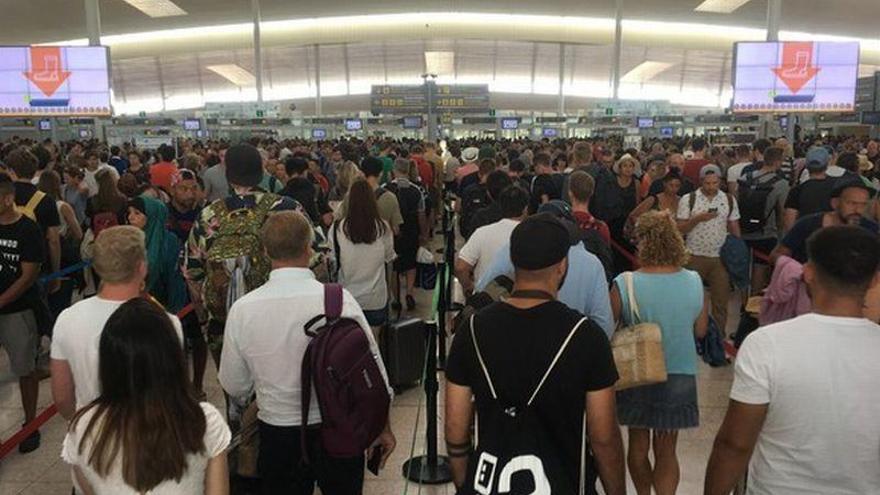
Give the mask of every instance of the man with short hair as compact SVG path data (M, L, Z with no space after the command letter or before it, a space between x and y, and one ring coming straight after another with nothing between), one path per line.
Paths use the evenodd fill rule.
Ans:
M611 240L610 231L606 223L594 217L589 210L589 204L595 190L595 181L589 174L582 170L577 170L571 174L569 182L570 186L569 193L569 200L571 205L573 217L577 223L579 228L583 230L595 230L606 244L610 246Z
M764 159L756 170L747 172L740 178L738 190L738 202L741 216L740 225L743 240L753 250L765 256L769 255L776 246L782 233L785 200L789 191L789 182L780 170L784 159L784 149L772 145L765 150ZM769 264L759 255L754 262L752 277L752 289L755 294L764 289L769 281Z
M741 144L735 148L736 159L736 163L727 170L727 179L728 191L735 196L737 193L738 183L742 175L742 171L749 165L752 163L752 153L750 147L746 144Z
M25 148L20 148L10 153L6 158L6 164L10 169L14 180L15 198L15 205L17 210L38 224L44 236L48 263L42 263L41 274L46 275L61 270L60 217L57 206L53 200L33 185L32 180L37 169L37 158ZM46 284L46 289L49 294L56 292L60 287L60 279L55 278ZM48 328L41 328L42 331L48 331Z
M259 405L258 418L260 446L258 465L263 494L312 494L316 482L324 494L359 495L363 487L364 455L351 458L332 457L324 450L320 438L321 413L317 400L311 399L307 417L303 418L301 400L302 364L310 339L303 329L315 316L324 314L324 287L309 268L313 230L305 216L297 212L285 211L269 216L262 228L262 243L271 262L272 270L267 282L236 301L229 312L218 378L224 390L234 399L248 400L253 392ZM364 332L382 374L383 386L393 395L375 340L361 308L350 293L343 289L341 317L355 320ZM382 447L382 465L397 445L389 424L374 444ZM310 454L310 463L303 463L302 444Z
M230 192L230 188L226 176L226 155L229 145L224 142L220 144L218 155L220 162L204 171L202 177L205 184L205 191L206 199L209 204L219 199L226 198Z
M821 212L805 216L798 220L770 255L773 264L781 256L785 255L805 264L807 260L807 241L813 233L825 227L845 225L852 225L859 226L873 233L878 233L878 224L866 218L864 214L870 201L875 195L876 191L871 187L867 185L858 177L847 176L837 179L831 194L831 201L832 211L826 212Z
M40 336L34 307L39 303L40 294L37 285L40 269L46 258L44 235L37 223L16 210L16 188L11 177L0 172L0 343L7 353L12 373L18 377L21 401L26 425L35 418L39 387L39 379L36 372L36 364ZM40 444L40 432L36 431L19 444L19 452L26 453L36 450Z
M361 163L361 171L364 175L364 178L376 194L376 204L379 208L379 218L386 221L396 237L400 232L400 227L403 222L403 218L400 213L400 204L397 200L397 196L380 184L379 179L384 173L384 158L379 158L372 156L367 156ZM348 194L346 194L336 211L334 217L338 220L343 219L348 211Z
M680 197L690 193L694 191L695 185L689 180L681 175L685 164L685 159L683 155L679 153L672 153L666 158L667 172L675 170L679 175L681 180L681 186L678 193ZM652 181L649 191L649 195L656 196L664 191L664 178L662 177Z
M62 200L69 204L73 209L78 223L82 225L86 218L85 212L89 195L88 187L85 185L83 180L85 176L81 168L74 166L68 166L63 171L64 184L62 184Z
M737 237L741 236L739 223L740 215L736 199L720 190L722 174L720 168L715 165L707 165L700 171L701 187L680 200L677 215L678 227L685 237L687 250L691 256L687 268L699 273L705 285L709 287L712 309L712 315L722 333L726 332L727 316L727 307L730 296L730 283L728 273L720 259L720 251L729 234Z
M705 139L701 137L695 137L691 143L691 148L693 155L691 158L686 160L681 174L695 184L700 182L700 172L704 166L710 163L705 157L707 143Z
M161 188L166 192L170 192L171 188L171 179L173 175L178 169L177 165L172 161L176 158L174 148L168 145L161 145L157 151L160 161L150 166L151 185Z
M84 171L84 182L87 186L89 190L89 196L92 197L98 193L98 185L96 177L97 173L104 169L109 170L118 181L119 175L115 168L100 162L98 151L91 150L86 153L86 165Z
M257 149L247 143L230 147L225 156L225 168L226 178L234 193L214 202L202 209L200 216L194 224L186 246L185 269L185 278L197 287L201 296L195 302L204 308L208 315L208 339L215 360L220 360L219 346L222 342L224 324L229 305L242 294L257 287L227 284L225 298L226 306L212 309L205 304L205 297L210 290L223 290L222 285L211 285L216 282L206 278L209 263L218 263L208 257L218 238L230 243L230 236L234 234L221 230L224 222L231 221L234 212L254 211L251 228L262 225L271 212L290 210L304 211L301 205L293 199L264 192L257 187L263 176L262 158ZM230 261L242 276L249 275L250 280L267 278L268 273L250 272L268 266L268 259L259 259L260 263L250 260L245 264L240 260L222 260ZM223 294L210 294L215 301L219 301ZM264 256L263 252L253 253L254 258Z
M836 179L842 177L847 173L847 169L838 165L839 156L844 153L838 153L838 151L829 146L823 146L830 156L829 164L826 170L826 175L832 179ZM805 168L802 172L798 180L799 183L803 183L810 179L809 171ZM856 163L857 161L857 157L855 157Z
M513 182L508 174L501 170L494 170L486 179L486 187L489 204L479 209L473 214L469 223L469 227L473 232L484 226L492 224L505 218L497 201L503 191L510 186Z
M727 495L747 472L749 493L764 495L839 494L880 493L880 389L877 385L880 367L876 352L880 345L880 326L863 317L863 304L868 291L877 286L880 263L880 244L876 234L853 226L831 226L815 232L808 242L808 260L802 276L811 294L813 312L759 329L747 336L737 355L735 374L726 417L717 436L706 474L704 494L709 495Z
M614 384L618 377L608 340L597 323L557 301L559 289L569 272L567 255L570 251L569 230L549 214L540 214L522 221L512 232L509 252L515 272L515 285L510 297L484 308L456 333L447 364L445 431L454 484L460 494L515 493L595 494L597 474L606 494L619 495L626 492L623 445L616 419ZM479 440L474 446L471 433L475 416Z
M479 280L487 269L496 253L503 246L509 242L512 231L527 216L528 193L518 186L508 185L497 197L493 203L499 210L503 217L499 221L477 228L461 249L455 263L455 269L456 275L466 294L473 292L474 280ZM497 171L492 174L498 173L505 174L501 171Z
M101 278L102 282L97 295L77 302L59 315L55 324L50 356L51 381L53 398L61 415L69 421L77 410L89 404L100 395L99 368L98 354L100 337L105 323L121 305L132 298L141 297L147 272L145 236L141 229L131 226L114 226L106 229L99 234L94 244L93 267ZM182 343L183 339L181 324L176 316L169 315Z
M477 173L478 181L461 190L460 198L458 205L460 213L459 220L459 230L463 238L468 239L475 229L471 225L471 221L475 213L481 209L489 205L491 201L488 190L487 181L489 175L496 170L496 164L494 160L485 159L480 162L479 168Z
M117 171L120 176L126 173L128 167L128 163L126 159L121 156L121 150L119 146L113 145L110 149L110 158L109 156L108 164L114 167Z
M309 167L308 163L304 158L296 156L291 156L286 159L284 163L285 175L287 179L285 186L278 194L289 197L300 203L304 208L313 224L318 225L322 224L322 219L319 213L317 203L318 186L308 179Z
M412 311L416 305L414 297L417 257L420 241L426 231L425 204L425 193L416 185L409 180L409 172L412 165L409 159L402 158L395 159L394 180L384 187L396 196L400 209L401 217L403 221L397 234L394 239L395 251L398 257L394 261L393 266L395 273L404 275L406 290L405 298L408 310ZM401 300L392 302L392 308L398 311L401 306ZM399 286L399 277L395 277L393 286ZM399 287L395 294L400 295Z
M554 178L550 155L542 152L536 154L533 160L533 165L535 173L530 182L529 188L530 196L529 212L534 214L541 205L555 199L561 199L561 189L557 180Z
M817 213L831 210L831 193L836 180L828 177L827 170L830 159L830 155L824 147L815 147L806 152L805 167L810 176L810 180L797 185L789 191L785 205L784 231L788 232L799 218Z

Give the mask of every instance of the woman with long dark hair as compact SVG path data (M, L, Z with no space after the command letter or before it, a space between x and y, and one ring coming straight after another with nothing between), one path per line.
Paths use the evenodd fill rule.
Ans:
M330 235L331 242L337 255L338 270L338 280L356 299L364 311L368 323L375 328L387 322L388 304L388 293L384 266L395 258L392 233L390 226L380 218L375 193L370 185L363 179L358 179L352 185L349 191L349 203L345 217L333 224Z
M229 491L226 452L232 435L219 411L209 403L200 403L192 396L180 341L167 314L155 304L143 298L135 298L123 304L111 315L102 332L99 347L99 375L101 395L76 413L63 444L62 458L72 467L78 491L85 494L139 494L143 493L227 495Z

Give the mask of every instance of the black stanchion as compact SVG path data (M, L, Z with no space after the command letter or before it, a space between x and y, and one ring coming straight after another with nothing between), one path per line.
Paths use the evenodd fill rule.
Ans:
M428 331L426 374L424 386L426 397L426 455L414 457L405 462L403 466L403 474L408 480L423 484L441 484L450 482L452 478L450 466L448 457L438 455L437 437L438 433L437 414L437 397L439 386L436 375L437 361L437 353L438 325L436 321L428 321L427 325Z
M439 274L439 280L442 284L439 288L438 316L439 364L438 369L444 370L446 363L446 317L452 302L452 277L454 269L455 244L453 214L451 200L447 198L444 204L444 211L442 220L444 237L444 259Z

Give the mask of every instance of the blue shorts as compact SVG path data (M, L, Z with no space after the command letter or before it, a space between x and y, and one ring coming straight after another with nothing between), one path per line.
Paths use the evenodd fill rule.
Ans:
M369 325L373 327L377 327L385 324L388 320L388 306L386 305L385 307L377 310L364 310L364 314Z

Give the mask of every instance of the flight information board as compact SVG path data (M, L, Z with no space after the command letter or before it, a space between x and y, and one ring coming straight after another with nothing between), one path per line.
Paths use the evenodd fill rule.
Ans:
M733 112L852 112L855 108L855 98L859 64L859 42L740 42L735 47Z
M26 46L0 47L0 116L56 116L75 115L108 116L112 114L108 65L109 56L107 47Z
M429 84L431 91L432 113L480 113L489 111L490 105L488 85L463 85ZM428 93L424 85L380 85L371 87L371 111L375 114L408 114L427 113L428 101Z

